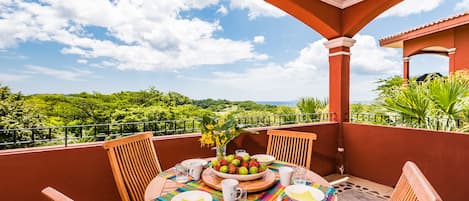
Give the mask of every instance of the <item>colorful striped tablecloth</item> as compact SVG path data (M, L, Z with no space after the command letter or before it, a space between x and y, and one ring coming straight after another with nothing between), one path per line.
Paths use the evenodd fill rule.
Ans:
M219 201L223 200L221 191L216 190L211 188L207 186L201 181L190 181L183 186L179 188L175 191L167 193L166 194L155 199L154 201L169 201L175 196L180 193L193 190L199 190L207 192L211 194L214 201ZM283 201L288 201L288 199L284 192L284 188L277 179L276 184L272 187L262 192L250 194L250 200L255 201L278 201L278 197L281 196ZM336 190L332 187L328 187L313 183L314 184L309 183L307 184L322 191L325 195L325 198L321 201L334 201ZM163 172L159 175L167 179L174 180L175 178L175 173L173 169ZM276 161L268 168L275 172L282 166L287 166L288 164L280 161Z

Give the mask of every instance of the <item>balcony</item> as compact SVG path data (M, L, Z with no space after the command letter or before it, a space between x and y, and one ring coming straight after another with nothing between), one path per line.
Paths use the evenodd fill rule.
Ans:
M320 122L289 125L279 125L254 128L261 134L257 135L242 135L229 144L227 152L232 152L238 148L243 148L252 153L265 153L267 144L266 129L282 129L317 133L318 139L314 145L311 165L312 170L324 176L335 174L338 165L337 154L338 140L343 134L345 174L389 186L395 185L401 172L401 168L405 161L414 161L421 169L444 200L464 200L467 189L466 182L469 178L466 169L468 165L469 152L465 149L469 143L469 136L465 134L409 128L381 126L353 123ZM77 200L119 200L119 195L116 188L106 154L101 146L102 142L71 144L66 147L61 145L0 151L0 177L3 181L0 185L2 200L44 200L40 192L45 186L53 186ZM154 142L162 167L166 169L187 158L214 156L214 151L207 148L201 148L198 140L199 133L185 134L154 137Z

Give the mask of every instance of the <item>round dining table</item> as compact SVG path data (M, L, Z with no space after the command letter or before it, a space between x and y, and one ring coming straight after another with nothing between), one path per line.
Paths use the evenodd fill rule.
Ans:
M172 180L167 177L165 177L164 173L170 171L175 171L174 166L156 177L150 182L146 188L145 195L145 201L152 201L161 196L167 193L176 191L178 188L183 187L186 183L178 183ZM318 184L325 187L331 187L331 185L322 177L316 173L310 170L306 170L305 178L313 183ZM337 196L334 196L333 201L337 201ZM276 177L279 178L278 172L275 172ZM285 163L293 167L296 165ZM203 183L202 179L196 182ZM211 160L213 158L208 158L207 161ZM250 197L248 194L248 201Z

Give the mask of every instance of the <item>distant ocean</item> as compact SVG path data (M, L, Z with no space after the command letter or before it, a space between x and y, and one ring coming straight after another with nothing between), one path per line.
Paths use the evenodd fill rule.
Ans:
M296 106L297 101L256 101L256 103L261 104L271 105L280 106L289 106L293 107Z

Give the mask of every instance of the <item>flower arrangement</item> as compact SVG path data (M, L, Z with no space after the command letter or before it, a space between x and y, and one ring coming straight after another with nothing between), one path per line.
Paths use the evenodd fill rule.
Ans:
M205 115L207 116L203 116L200 122L201 136L200 141L202 146L207 146L211 147L215 146L217 151L217 157L221 157L225 156L226 149L226 145L232 140L242 133L258 133L243 129L244 127L238 123L234 117L230 116L224 120L220 120L217 116L211 116Z

